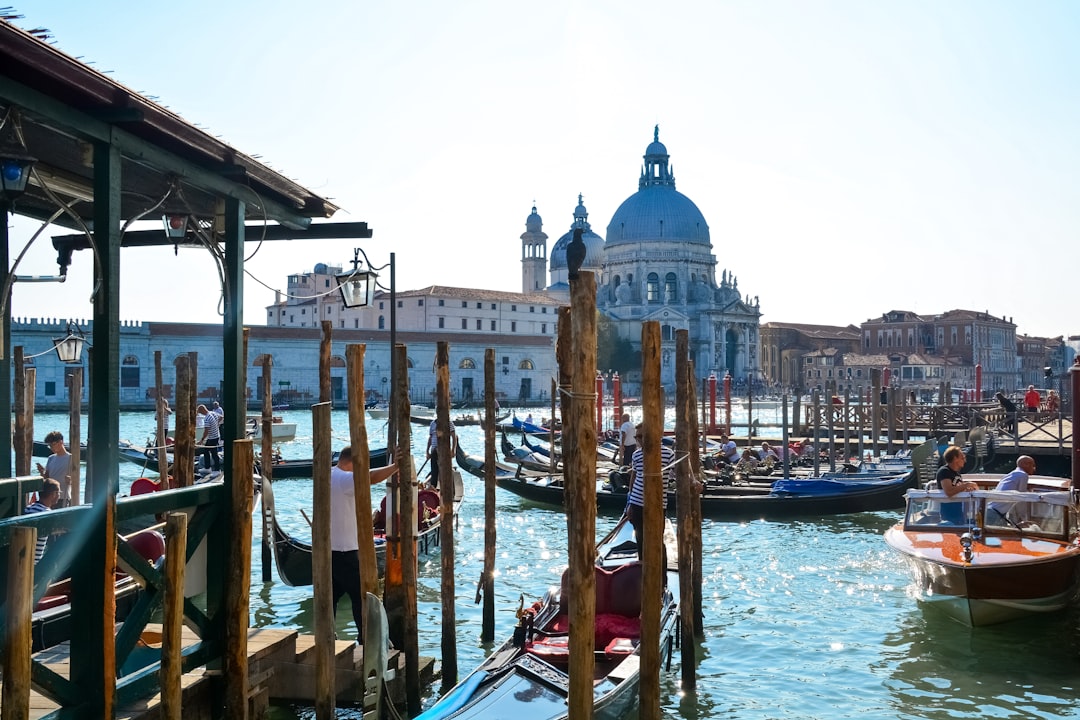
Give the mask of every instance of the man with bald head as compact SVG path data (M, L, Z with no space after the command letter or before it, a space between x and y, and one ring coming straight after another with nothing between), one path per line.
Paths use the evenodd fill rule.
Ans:
M1017 491L1022 492L1027 491L1029 476L1035 473L1036 465L1035 461L1031 456L1023 455L1017 459L1016 467L999 481L994 490L999 491ZM996 523L1003 519L1007 520L1006 517L1016 504L1003 502L993 502L989 504L990 517L988 521Z

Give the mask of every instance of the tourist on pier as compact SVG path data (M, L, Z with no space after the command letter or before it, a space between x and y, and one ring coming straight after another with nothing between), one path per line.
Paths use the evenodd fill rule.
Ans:
M1000 391L995 394L995 398L1005 413L1005 417L1001 427L1006 431L1012 433L1016 433L1016 421L1017 407L1015 403Z
M630 465L637 446L635 438L636 429L634 424L631 421L629 413L623 413L621 417L620 435L621 461L621 465Z
M41 491L38 494L38 499L24 509L24 514L36 513L51 510L56 506L60 499L61 491L60 484L54 479L45 477ZM45 551L48 539L48 534L39 531L35 552L34 561L36 565L41 559Z
M946 496L950 498L961 492L969 492L977 489L976 483L963 480L960 471L966 462L966 457L962 449L956 445L950 445L944 454L945 464L939 468L936 477L938 488L944 491ZM959 525L965 523L963 501L942 501L940 514L942 521Z
M430 473L427 483L430 488L434 490L438 490L439 482L439 472L437 426L437 420L433 419L430 424L429 429L429 439L427 447L426 457L430 464ZM448 422L448 430L450 434L450 453L453 458L456 454L456 449L457 439L455 426L452 422Z
M58 431L51 431L44 438L45 444L49 446L51 453L44 466L37 462L37 470L42 477L56 480L60 487L60 494L56 506L60 508L70 506L71 496L70 492L71 478L71 455L66 448L63 434Z
M217 401L212 402L211 412L218 416L219 425L220 427L220 423L224 418L224 410Z
M210 463L212 471L216 473L221 471L221 459L218 453L218 448L220 444L220 436L219 419L217 415L209 411L205 405L201 404L197 408L197 418L202 416L204 425L204 434L202 456Z
M353 617L357 630L357 641L363 643L363 598L360 582L360 571L352 455L350 446L345 446L340 452L335 466L330 470L331 493L330 534L332 557L332 598L335 617L338 602L343 595L348 594L351 602ZM374 485L387 479L397 471L400 449L394 462L386 466L370 469L370 483Z
M1033 413L1038 411L1041 401L1040 393L1035 389L1034 385L1029 385L1024 397L1024 403L1027 411Z
M637 448L632 457L633 478L624 513L634 528L638 551L639 562L643 557L642 549L644 537L643 525L644 519L644 471L643 424L638 424L636 428L635 437ZM660 442L661 475L665 490L663 496L663 508L666 509L667 499L666 486L674 481L674 464L675 454L673 449Z
M1048 393L1046 400L1046 408L1048 412L1057 413L1060 409L1060 398L1052 388Z
M1023 454L1017 460L1015 468L1001 479L995 487L996 491L1015 491L1022 492L1027 491L1029 477L1035 473L1036 463L1032 457ZM985 519L989 522L996 524L1002 522L1013 524L1015 522L1006 517L1017 503L999 502L991 502L988 506L989 516Z

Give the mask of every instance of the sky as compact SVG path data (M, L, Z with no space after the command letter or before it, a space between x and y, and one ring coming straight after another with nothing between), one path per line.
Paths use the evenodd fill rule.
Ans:
M580 192L594 230L602 235L618 206L634 192L654 125L669 152L678 190L695 202L709 225L718 270L736 274L742 292L761 301L762 321L855 325L894 309L930 314L961 307L1010 318L1024 335L1080 335L1067 269L1080 267L1080 3L1070 1L701 0L548 0L544 3L345 0L149 3L36 0L15 4L20 28L47 27L56 45L342 207L331 221L366 221L375 235L359 244L377 266L395 252L398 291L438 285L521 291L521 233L535 203L551 245L570 228ZM222 308L216 270L206 251L138 248L122 254L120 317L132 321L218 322ZM310 271L316 263L349 264L355 240L264 243L247 263L245 322L258 325L289 274ZM15 284L12 303L14 317L90 318L91 258L78 256L64 285ZM28 247L17 274L55 274L56 264L46 231ZM15 257L38 227L16 218L11 235ZM163 289L159 269L176 282Z

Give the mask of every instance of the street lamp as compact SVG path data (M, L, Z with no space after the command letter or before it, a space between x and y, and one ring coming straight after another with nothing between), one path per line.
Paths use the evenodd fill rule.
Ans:
M374 267L363 250L355 247L352 271L339 273L335 276L344 306L348 308L366 307L372 304L376 287L390 292L390 380L391 408L395 407L394 396L396 389L396 365L394 358L396 343L396 276L395 253L391 252L389 261L386 265ZM378 282L378 272L388 268L390 273L389 288ZM391 412L388 438L393 438L393 412ZM392 445L393 439L387 444Z
M54 338L53 341L54 348L61 363L76 364L81 363L81 358L82 352L85 342L85 335L81 329L77 324L73 324L69 321L68 323L66 336L62 338Z

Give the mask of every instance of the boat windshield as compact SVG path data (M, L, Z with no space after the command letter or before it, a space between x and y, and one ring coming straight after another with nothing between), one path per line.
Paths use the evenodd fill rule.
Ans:
M978 491L961 493L949 498L943 491L910 490L907 496L907 513L905 519L905 530L924 531L948 531L963 532L979 525L986 534L1021 534L1066 540L1071 531L1070 521L1071 501L1067 492L1032 492Z

